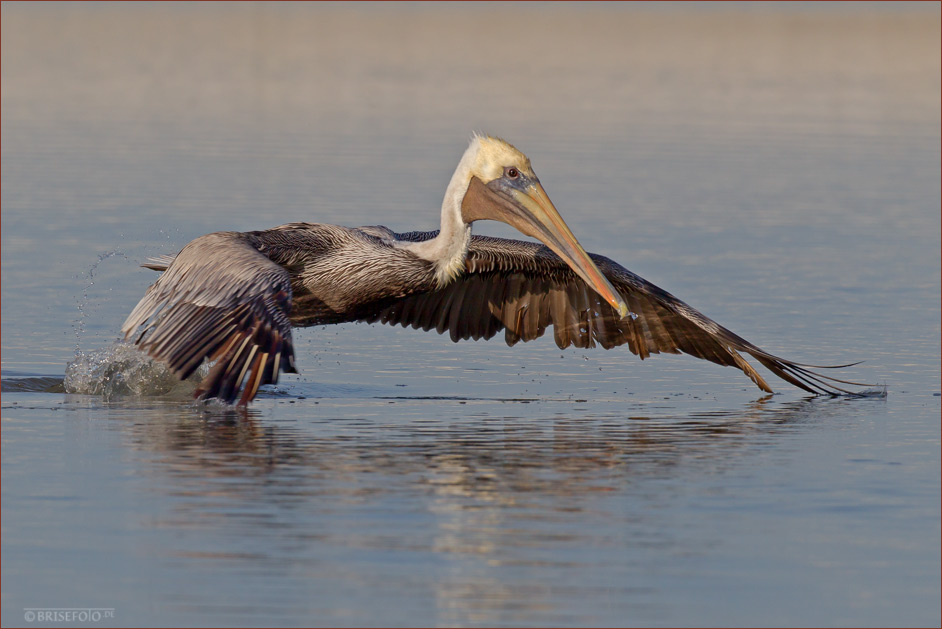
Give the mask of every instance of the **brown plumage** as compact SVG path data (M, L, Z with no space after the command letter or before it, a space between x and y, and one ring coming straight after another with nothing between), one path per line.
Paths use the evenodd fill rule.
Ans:
M248 404L262 385L277 382L280 371L295 372L291 327L358 321L388 323L449 334L453 341L489 339L502 330L508 345L541 337L550 326L558 347L626 346L642 359L661 352L686 354L742 370L762 390L772 392L767 382L738 352L749 354L778 377L814 394L850 393L838 384L866 386L816 373L808 366L768 354L668 293L607 258L585 253L558 215L522 153L497 138L474 137L446 191L440 231L397 234L384 227L349 228L323 224L293 223L265 231L213 233L193 240L176 257L164 256L145 266L164 272L129 316L122 329L143 351L168 365L180 379L190 376L205 359L215 363L195 396ZM502 220L545 244L470 235L470 223L482 219Z
M658 353L687 354L722 365L738 367L764 391L773 392L770 386L737 351L747 352L777 376L802 389L815 394L851 393L834 384L864 385L814 373L809 368L839 368L851 365L823 366L801 364L769 354L662 289L603 256L590 254L594 262L620 293L636 317L620 318L612 307L586 286L559 257L540 244L473 235L466 262L467 273L442 289L412 294L362 320L448 333L453 341L490 339L503 329L507 345L538 339L552 325L556 346L586 348L600 346L607 350L627 343L629 350L642 359ZM401 240L422 240L436 236L436 232L397 234Z

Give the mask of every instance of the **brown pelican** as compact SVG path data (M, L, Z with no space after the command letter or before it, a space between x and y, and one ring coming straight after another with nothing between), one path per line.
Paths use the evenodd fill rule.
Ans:
M449 333L452 340L491 338L502 330L509 345L538 338L552 325L557 346L612 348L624 344L642 359L660 352L683 353L742 370L761 390L772 393L769 384L738 352L749 354L781 379L814 394L850 393L836 384L857 384L817 373L808 368L837 368L792 362L767 353L666 292L605 257L586 253L550 201L525 154L499 138L475 135L444 192L439 231L398 233L379 226L353 228L311 223L292 223L262 231L213 233L195 239L174 256L160 257L143 266L165 272L148 290L121 328L126 337L136 333L137 347L168 365L179 378L188 378L206 359L214 364L194 395L247 405L263 384L276 383L280 371L296 372L291 327L358 321L379 322ZM544 244L471 235L472 222L487 219L504 222Z

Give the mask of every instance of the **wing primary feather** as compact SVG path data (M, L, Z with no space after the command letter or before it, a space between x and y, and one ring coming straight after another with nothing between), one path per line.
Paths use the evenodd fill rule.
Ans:
M309 243L313 237L307 225L296 224L263 232L240 233L220 232L200 237L190 243L177 255L158 258L152 268L163 266L163 273L134 308L122 327L126 336L134 335L135 344L151 356L166 363L178 377L185 378L192 374L203 361L216 362L195 392L196 397L216 397L231 404L238 397L243 381L247 385L241 392L240 404L251 402L261 385L277 381L279 371L296 372L289 316L292 306L291 279L288 271L255 247L258 242L272 252L299 238Z

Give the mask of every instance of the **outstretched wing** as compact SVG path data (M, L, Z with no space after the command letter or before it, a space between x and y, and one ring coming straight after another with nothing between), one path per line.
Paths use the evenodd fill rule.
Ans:
M121 327L126 338L136 333L135 343L150 356L167 364L180 379L188 378L206 358L216 362L197 390L196 396L215 397L230 403L235 401L244 380L246 384L238 403L245 404L253 398L261 385L277 382L279 371L296 372L289 314L293 303L289 272L255 249L244 233L220 232L200 237L190 243L173 258L155 259L148 267L166 271L149 289Z
M740 368L761 389L771 393L768 383L738 352L750 354L774 374L797 387L815 394L850 393L835 384L865 385L836 379L811 371L807 367L830 368L793 362L767 353L660 288L605 257L591 254L593 261L623 297L636 318L620 319L615 310L546 247L533 243L473 235L466 263L467 272L442 289L406 297L372 315L365 320L449 333L452 340L491 338L502 329L508 345L541 337L550 325L559 348L601 346L608 349L625 344L642 359L656 353L685 353L714 363ZM435 236L435 232L400 234L402 240L423 240Z

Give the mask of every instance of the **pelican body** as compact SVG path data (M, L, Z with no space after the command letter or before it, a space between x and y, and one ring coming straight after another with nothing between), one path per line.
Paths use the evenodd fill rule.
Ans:
M167 364L180 379L188 378L206 359L214 364L194 395L244 405L253 399L261 385L277 382L280 371L296 372L291 328L356 321L396 324L449 333L452 340L489 339L502 330L509 345L538 338L552 325L559 348L625 345L642 359L659 352L684 353L742 370L762 391L773 392L768 383L738 352L747 353L783 380L814 394L850 393L835 383L856 384L811 371L808 365L779 358L746 341L660 288L605 257L586 253L561 217L522 152L499 138L475 135L444 192L439 231L396 233L382 226L351 228L317 223L292 223L262 231L213 233L195 239L174 256L162 256L143 266L164 272L148 290L121 328L143 352ZM470 226L477 220L500 220L543 244L473 235Z

